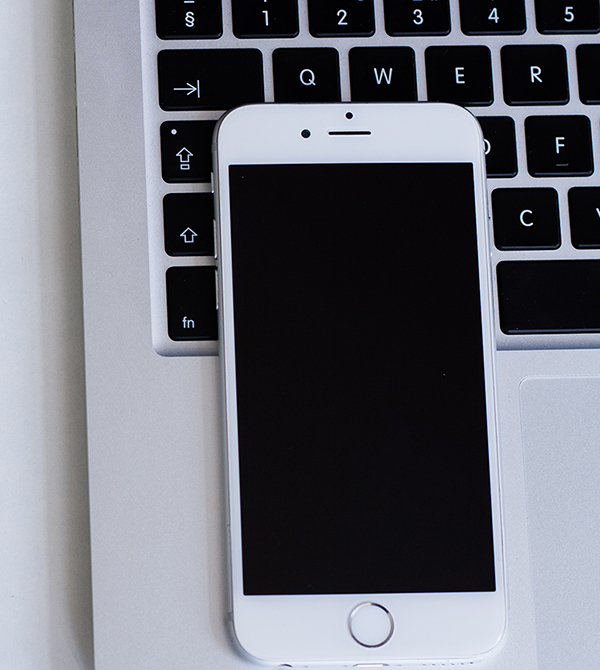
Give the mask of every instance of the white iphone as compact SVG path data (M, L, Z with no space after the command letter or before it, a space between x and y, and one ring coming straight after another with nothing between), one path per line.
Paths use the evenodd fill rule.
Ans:
M444 104L351 104L259 105L237 108L223 117L215 133L214 157L217 210L220 332L227 450L233 630L240 646L254 659L266 664L355 666L480 660L497 648L505 630L506 616L494 388L494 345L483 138L476 119L462 108Z

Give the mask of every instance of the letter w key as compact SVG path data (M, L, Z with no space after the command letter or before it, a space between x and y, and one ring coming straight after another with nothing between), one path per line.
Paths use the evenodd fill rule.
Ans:
M354 47L349 53L351 92L351 100L365 102L415 101L417 98L414 51L409 47Z
M391 81L393 72L393 68L390 67L387 71L383 67L378 72L377 68L374 68L374 73L377 84L381 85L384 78L387 85L391 85Z

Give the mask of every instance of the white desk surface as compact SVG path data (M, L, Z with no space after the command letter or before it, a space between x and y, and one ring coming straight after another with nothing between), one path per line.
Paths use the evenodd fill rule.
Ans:
M0 515L0 668L7 670L77 670L93 668L83 356L72 18L72 0L0 0Z

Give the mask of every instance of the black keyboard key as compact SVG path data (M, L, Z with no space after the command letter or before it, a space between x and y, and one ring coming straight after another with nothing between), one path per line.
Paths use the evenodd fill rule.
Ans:
M460 16L462 32L468 35L511 34L523 34L526 29L526 20L524 0L460 0Z
M165 110L191 110L210 109L225 110L238 105L264 101L262 54L259 49L207 49L189 50L162 50L158 55L159 99L161 108Z
M168 333L171 340L215 340L218 336L218 329L216 301L216 272L213 266L197 266L195 267L170 267L166 273L166 289Z
M528 117L525 121L528 172L535 177L558 176L586 176L592 174L593 166L590 120L585 116L577 115L565 116L536 116Z
M578 79L579 85L579 96L581 101L586 104L600 104L600 77L598 73L600 72L600 44L587 44L578 46L576 50Z
M415 0L384 0L385 27L387 34L393 36L428 35L446 35L450 33L451 27L449 0L419 0L416 4Z
M501 330L507 334L600 332L600 260L579 260L549 261L535 260L531 261L505 261L498 264L497 269L500 321Z
M361 36L369 36L374 34L375 26L373 0L308 0L309 31L314 37Z
M547 34L590 33L596 33L600 31L600 6L597 0L535 0L536 20L537 29L540 33Z
M216 39L222 35L222 17L221 0L156 0L155 4L156 10L156 23L157 35L162 39Z
M163 200L163 216L166 253L172 256L214 256L213 197L211 193L173 193L165 196Z
M417 101L417 93L414 51L409 47L354 47L349 53L351 96L352 101L369 102L410 101Z
M501 50L502 76L504 97L506 104L513 105L566 104L569 100L569 95L566 53L565 48L560 45L544 45L542 46L504 46Z
M486 161L487 177L514 177L517 173L517 158L514 120L510 117L477 117L483 132L484 138Z
M557 191L552 188L509 188L507 189L495 189L492 193L492 208L495 246L501 250L554 249L560 247L560 229Z
M448 102L471 106L492 105L493 99L491 57L489 48L485 46L445 47L434 46L426 49L425 53L427 92L429 101Z
M593 248L600 248L600 187L577 187L569 189L568 196L571 237L573 246L580 249Z
M216 121L166 121L160 127L162 174L163 180L170 183L187 182L210 182L212 167L212 157L211 153L212 137Z
M232 12L233 32L238 38L283 37L295 37L299 31L298 6L297 0L232 0Z
M336 102L341 100L339 65L339 56L336 48L284 48L276 49L273 53L274 94L276 102Z

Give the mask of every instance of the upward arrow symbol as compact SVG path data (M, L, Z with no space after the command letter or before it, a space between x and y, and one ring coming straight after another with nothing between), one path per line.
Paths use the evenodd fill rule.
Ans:
M182 162L189 162L189 158L194 154L185 147L183 147L180 151L176 153L176 156L178 156Z
M192 229L188 227L179 235L184 238L184 243L194 243L194 238L198 235Z

